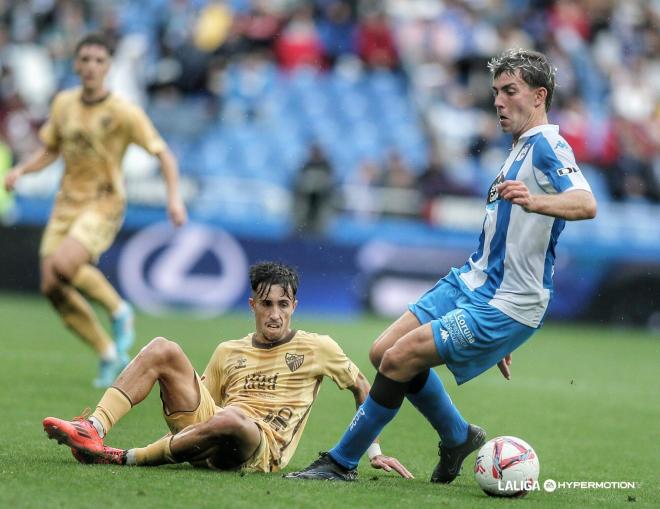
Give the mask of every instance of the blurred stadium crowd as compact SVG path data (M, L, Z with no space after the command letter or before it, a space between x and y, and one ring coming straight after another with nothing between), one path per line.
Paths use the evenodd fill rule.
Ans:
M76 84L70 61L76 41L89 30L103 31L116 42L115 62L110 79L111 88L143 105L178 157L184 177L204 183L252 180L290 194L299 224L318 231L337 208L370 218L384 215L424 216L431 202L441 195L483 196L508 148L509 140L501 134L493 116L487 60L507 47L528 47L546 52L559 70L551 121L559 124L600 200L660 202L660 1L654 0L392 0L384 2L373 0L145 0L106 2L99 0L0 0L0 164L7 166L31 152L38 143L36 132L48 113L49 102L56 90ZM217 190L234 188L220 183Z

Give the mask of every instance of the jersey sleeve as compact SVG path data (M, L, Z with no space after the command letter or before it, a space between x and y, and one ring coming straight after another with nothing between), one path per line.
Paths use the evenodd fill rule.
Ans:
M340 389L344 389L355 384L359 371L357 367L346 355L338 344L328 336L319 336L319 347L317 351L318 364L323 375L330 377L333 381Z
M154 156L165 149L167 145L143 110L135 105L127 105L128 127L127 125L129 141L140 146Z
M206 387L216 403L216 404L220 404L224 396L225 374L224 368L226 356L226 350L221 343L215 350L210 359L201 378L203 383Z
M58 121L62 107L62 94L58 94L54 99L51 106L49 116L47 120L39 130L39 138L46 147L50 149L59 149L61 137L58 128Z
M534 145L533 154L533 169L537 182L544 191L549 194L554 194L576 189L585 190L591 192L591 188L577 164L570 146L560 136L552 140L543 138Z

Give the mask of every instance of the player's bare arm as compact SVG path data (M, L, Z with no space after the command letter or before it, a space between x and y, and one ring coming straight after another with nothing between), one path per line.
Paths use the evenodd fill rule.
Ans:
M397 458L384 455L381 451L379 455L380 449L378 445L378 439L376 439L373 446L377 449L376 455L370 458L371 466L376 469L382 469L388 473L393 470L406 479L412 479L414 477L405 466L401 464ZM371 387L367 379L360 373L359 373L353 386L347 388L353 393L355 400L356 408L359 408L366 399L369 393Z
M55 149L42 146L25 162L17 165L5 176L4 184L6 191L13 191L19 178L26 174L37 172L43 169L55 161L59 156L59 152Z
M167 204L168 214L172 223L176 226L182 226L187 220L187 213L185 205L179 191L178 182L178 177L179 173L178 164L175 157L169 149L164 149L156 155L160 162L161 170L167 189Z
M527 211L572 221L577 220L592 219L596 216L597 210L596 200L590 192L582 189L572 190L557 194L548 195L531 194L526 185L520 181L507 180L500 184L497 189L500 197L522 207Z

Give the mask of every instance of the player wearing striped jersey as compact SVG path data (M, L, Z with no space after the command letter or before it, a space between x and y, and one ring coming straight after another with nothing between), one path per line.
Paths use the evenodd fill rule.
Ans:
M487 194L483 228L477 249L461 269L453 269L375 340L369 355L378 372L369 396L336 447L301 472L292 473L288 477L302 479L333 478L343 480L356 477L351 475L372 440L396 414L406 396L428 420L440 436L439 461L431 477L431 482L448 483L455 479L466 456L485 442L485 430L466 422L450 399L439 377L431 367L445 364L460 385L497 364L504 377L510 379L511 352L525 342L541 325L551 297L556 243L566 221L595 218L596 203L567 143L558 133L558 126L548 125L547 112L550 108L555 82L555 72L543 54L524 50L509 50L488 62L493 78L494 104L502 130L513 135L512 150Z
M168 193L168 212L173 223L178 226L186 222L186 211L178 190L178 170L176 160L143 111L138 107L114 95L105 87L104 80L110 67L111 45L100 35L90 34L79 41L75 54L75 69L81 80L81 87L60 92L53 101L49 118L40 131L40 137L44 145L29 160L16 166L5 178L5 188L12 190L21 176L41 170L62 156L65 168L52 212L41 242L41 288L67 326L96 351L100 358L99 374L93 384L107 388L130 358L128 352L133 342L133 312L95 265L100 256L112 243L122 224L125 206L125 194L121 171L121 163L128 144L135 143L159 158ZM80 291L88 297L101 303L112 318L113 338L104 330L91 307Z
M338 387L352 391L357 407L364 402L370 387L368 382L337 344L328 336L290 329L290 321L297 304L298 277L294 270L281 264L265 262L252 267L250 273L252 293L249 303L255 317L257 331L241 339L221 343L214 352L202 376L197 375L191 363L176 343L157 337L145 347L104 394L90 418L67 421L51 417L44 419L43 426L49 437L70 446L78 460L84 463L113 463L123 465L158 465L168 463L189 462L196 466L223 470L241 468L254 471L273 472L284 468L293 456L304 429L323 377L330 377ZM103 438L123 415L147 396L157 381L160 387L164 418L170 430L169 434L147 447L123 450L103 445ZM371 463L373 467L394 470L406 478L411 475L396 459L382 455L376 442L372 446Z

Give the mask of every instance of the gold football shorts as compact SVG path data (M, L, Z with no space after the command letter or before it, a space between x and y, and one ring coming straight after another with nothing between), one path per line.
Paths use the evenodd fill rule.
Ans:
M77 205L69 204L58 201L55 205L52 213L41 240L40 256L44 257L52 254L67 236L71 236L80 242L89 252L93 261L98 261L100 255L110 247L121 227L123 220L123 207L109 207L107 203L94 203L83 205Z
M164 418L171 432L175 434L179 432L188 426L206 421L216 414L224 411L224 408L216 405L206 386L202 383L200 377L196 376L197 383L199 388L200 398L200 402L198 406L195 410L174 412L169 414L163 409ZM269 441L262 427L255 421L260 431L261 439L259 445L251 457L242 464L240 468L253 471L271 472L271 458L270 449L268 445ZM214 469L214 467L208 460L204 462L195 462L194 466Z

